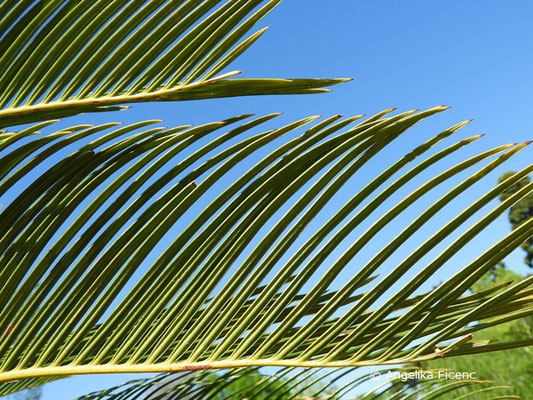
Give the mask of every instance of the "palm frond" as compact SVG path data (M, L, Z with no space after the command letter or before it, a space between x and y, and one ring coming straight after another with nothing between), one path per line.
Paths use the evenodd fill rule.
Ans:
M490 381L475 379L463 379L447 380L439 376L445 376L446 370L419 371L407 368L399 368L383 371L383 375L392 377L372 382L372 374L362 375L353 369L316 369L284 368L271 375L263 373L258 369L246 368L235 370L221 371L217 374L205 371L193 371L185 373L160 374L151 378L134 380L111 388L82 396L77 400L135 399L140 397L151 400L162 399L194 399L199 398L207 400L258 400L262 399L277 400L336 400L341 399L353 392L358 393L353 399L366 400L388 399L394 400L450 398L450 394L457 399L476 399L476 395L489 393L496 398L502 395L517 399L521 397L513 395L510 386L497 385ZM361 388L369 385L374 387L366 392ZM408 377L422 375L423 379L410 378ZM416 382L414 388L411 382Z
M0 195L16 194L0 214L0 275L4 284L0 291L0 381L88 373L173 371L255 366L332 367L396 364L526 345L528 340L496 344L472 341L475 331L533 313L532 278L465 297L467 290L484 274L532 234L533 221L525 222L431 291L420 293L428 280L494 220L533 189L532 183L481 216L415 275L414 265L511 185L533 171L531 164L480 196L399 262L394 254L439 211L528 144L498 146L457 163L417 185L413 191L376 218L374 211L423 175L482 136L467 137L427 156L432 148L467 124L468 120L443 131L370 177L363 167L380 156L383 149L416 123L447 108L440 106L426 111L392 114L390 109L369 118L334 116L318 122L293 139L280 138L316 121L316 116L257 133L251 133L279 115L273 114L253 119L246 115L194 127L160 128L155 119L117 128L116 124L80 125L40 135L38 129L53 129L53 121L40 123L20 132L0 135L3 152ZM422 211L364 264L358 257L362 249L421 198L463 173L469 175ZM354 177L364 184L341 205L333 203L334 212L309 233L308 229L333 198ZM373 221L334 262L328 259L356 228L369 221ZM247 168L243 165L260 150L267 155ZM406 284L391 296L390 290L401 279ZM349 276L340 289L334 281L341 276ZM380 267L387 261L396 265L384 273ZM57 163L53 157L75 147Z
M17 380L0 384L0 396L4 397L13 394L30 389L39 387L62 378L63 377L40 377L36 378Z
M299 94L324 92L323 87L346 81L346 79L229 79L241 71L223 71L265 32L266 27L246 37L254 25L279 4L281 0L233 0L223 2L219 0L146 0L136 1L118 0L110 2L86 0L25 0L16 2L4 1L0 8L0 128L94 111L111 111L119 109L118 104L149 101L202 99L206 98L266 94Z

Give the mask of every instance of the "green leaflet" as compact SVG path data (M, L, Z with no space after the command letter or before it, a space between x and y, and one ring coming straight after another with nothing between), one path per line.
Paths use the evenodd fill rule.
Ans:
M432 290L420 292L426 282L502 213L533 191L532 183L491 209L490 201L533 171L531 164L475 199L400 261L394 255L438 213L529 144L501 145L454 163L450 168L439 167L482 135L461 139L434 152L434 148L470 121L454 125L393 160L383 160L384 151L414 125L448 107L394 114L391 108L370 117L312 116L272 128L278 113L253 118L248 114L198 126L160 127L157 119L122 126L116 123L78 125L53 131L57 119L86 112L123 110L122 104L149 101L178 101L249 95L321 93L348 79L315 79L233 78L241 72L225 70L266 31L249 32L280 0L154 0L150 1L26 0L0 2L0 129L0 148L0 196L12 197L0 213L0 383L1 395L71 374L190 371L175 377L176 395L214 398L234 381L255 374L262 365L288 368L240 394L252 398L273 384L272 398L297 397L319 381L319 368L292 370L297 367L353 367L403 363L531 345L531 338L498 344L475 341L477 330L533 314L532 278L471 295L464 295L480 277L533 234L533 221L524 223ZM430 202L387 243L374 249L368 261L361 254L423 198ZM483 381L429 385L418 392L424 398L437 398L440 394ZM440 253L419 270L414 267L434 248L450 238L464 224L471 224ZM131 385L115 396L140 396L162 377ZM366 379L362 377L332 391L338 398ZM363 395L366 399L379 398L386 388L399 387L395 381ZM332 385L350 371L326 371ZM461 181L435 199L434 193L459 176ZM198 369L229 369L215 381L212 374ZM405 190L410 190L385 211L380 210ZM342 191L350 193L342 204L334 201ZM490 208L474 222L468 222L483 207ZM395 395L415 396L401 388ZM391 295L397 281L404 285ZM367 167L380 160L370 174Z
M404 289L384 303L374 306L391 285L407 273L419 258L507 187L533 170L528 166L473 202L384 277L377 270L435 213L526 146L505 145L477 154L430 178L381 216L324 272L324 260L360 224L395 193L437 163L481 137L464 138L428 156L430 150L466 124L462 122L442 132L368 178L358 172L412 125L446 108L439 107L418 113L408 112L390 116L391 109L366 119L335 116L314 123L299 135L293 133L317 119L313 116L278 128L251 133L280 114L273 114L253 119L246 115L195 127L159 128L155 119L123 127L82 125L47 134L36 134L36 129L51 129L43 123L26 129L21 135L37 138L20 146L9 133L4 148L3 193L14 189L34 171L43 171L2 213L1 244L2 280L0 325L5 334L0 344L2 379L113 371L165 371L246 366L352 366L404 362L493 349L493 344L472 342L471 333L488 326L532 313L530 281L465 297L463 293L488 269L531 232L532 224L524 224L443 285L423 295L414 292L455 252L510 206L532 190L529 185L486 214L428 266L408 281ZM428 207L338 290L331 285L368 242L415 201L451 178L472 168L469 176ZM304 230L353 176L367 182L344 204L336 205L336 211L307 239ZM224 188L212 190L254 153L275 141L278 146ZM126 296L120 295L167 233L178 228L174 237L136 280ZM96 133L100 135L59 162L49 164L58 151ZM209 194L209 202L185 224L179 222ZM187 150L201 139L212 138L193 151ZM281 216L273 223L271 217L282 210ZM503 152L491 162L483 161ZM88 199L81 211L75 211Z
M458 399L475 399L475 395L484 392L489 392L496 396L509 396L515 398L510 387L478 379L461 379L451 382L439 376L447 371L442 370L424 371L433 375L419 381L414 389L406 382L409 375L421 374L416 369L398 368L382 371L383 376L392 375L392 378L372 382L370 374L362 375L351 369L340 370L304 369L284 368L272 374L267 374L258 369L246 369L222 371L217 374L206 371L171 374L161 374L149 379L134 380L104 391L91 393L79 398L85 400L152 398L192 398L233 400L244 399L256 400L265 399L281 400L285 399L300 400L341 399L343 395L354 391L360 399L438 399L452 394ZM361 393L360 386L364 387L370 385L374 388Z
M123 103L170 100L174 101L263 94L300 94L325 92L324 87L347 81L344 79L229 79L241 71L223 71L265 32L266 27L248 35L249 31L278 4L281 0L209 0L164 0L136 1L118 0L111 2L84 0L31 1L5 2L0 27L0 128L69 116L87 112L124 110Z

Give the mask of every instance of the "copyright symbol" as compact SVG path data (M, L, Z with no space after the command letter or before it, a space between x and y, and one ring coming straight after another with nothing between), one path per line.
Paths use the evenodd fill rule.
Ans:
M379 371L375 371L371 373L371 379L375 380L380 378L381 373Z

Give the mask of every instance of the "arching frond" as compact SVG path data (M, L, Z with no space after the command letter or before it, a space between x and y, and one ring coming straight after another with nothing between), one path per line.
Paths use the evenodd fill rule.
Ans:
M532 172L533 165L527 166L462 208L400 261L395 251L410 245L409 239L447 205L528 144L503 145L465 159L442 171L441 163L481 136L464 138L433 153L429 150L464 126L468 120L443 131L370 175L364 167L382 154L382 150L414 124L447 108L437 107L426 111L392 114L390 109L369 118L334 116L316 123L296 137L281 139L317 119L312 116L278 128L252 133L278 114L247 120L247 115L194 127L159 128L153 120L120 127L113 124L75 126L44 135L35 133L51 123L42 123L0 138L3 151L0 194L10 198L0 216L0 272L3 285L0 289L0 381L88 373L172 371L258 366L331 367L395 364L528 345L529 339L512 343L478 343L471 336L478 330L532 313L531 278L465 297L470 286L533 233L533 221L526 222L493 245L479 251L479 256L432 290L424 292L425 283L496 218L533 189L532 183L494 207L491 201L513 183ZM431 199L428 207L406 222L396 219L420 198ZM431 261L422 259L464 224L466 228ZM355 177L360 183L341 204L330 200ZM386 244L373 241L377 234L391 228L391 223L404 227ZM383 212L374 212L414 184L414 190ZM373 256L365 262L359 253L371 243ZM316 225L316 218L327 206L334 211ZM447 181L462 176L454 188L443 190ZM351 233L367 221L368 228L354 238ZM330 261L334 250L345 248L336 260ZM431 197L437 187L445 193L435 200ZM471 223L471 219L479 210L490 208ZM71 151L56 163L53 155ZM260 151L263 158L246 165ZM398 280L404 286L390 294ZM390 269L379 268L386 262L394 264ZM334 283L342 275L344 284ZM422 260L424 268L414 268Z
M474 399L481 393L493 395L495 399L505 395L517 400L521 397L513 395L510 386L498 385L490 381L476 379L460 378L451 380L444 378L450 371L442 370L423 371L405 368L399 368L383 371L383 375L392 377L381 380L374 380L371 373L363 375L353 369L312 369L284 368L273 374L266 374L257 369L245 368L234 370L222 371L217 374L205 371L194 371L185 373L161 374L151 378L134 380L112 388L82 396L78 400L134 399L141 398L149 400L164 399L246 400L287 400L335 400L344 398L372 400L445 399ZM364 390L369 385L374 388Z
M323 87L342 82L346 79L227 79L237 75L239 71L224 72L226 68L265 32L265 28L247 36L254 25L279 4L281 0L144 0L134 1L124 0L104 1L82 0L24 0L1 2L0 11L0 127L10 126L88 112L116 110L118 104L149 101L203 99L207 98L267 94L316 93L327 91Z

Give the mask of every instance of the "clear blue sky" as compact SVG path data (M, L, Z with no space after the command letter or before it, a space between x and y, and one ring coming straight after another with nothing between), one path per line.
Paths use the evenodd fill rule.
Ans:
M325 95L225 99L185 103L163 103L135 105L132 110L112 115L107 113L73 118L68 123L119 120L127 123L150 118L163 118L167 126L204 123L243 113L264 114L277 111L285 112L280 121L288 121L312 114L371 114L389 107L397 107L401 110L416 108L422 109L441 104L451 105L452 109L426 121L387 151L390 157L399 156L430 136L457 122L470 118L476 119L457 137L464 137L479 133L487 133L487 137L467 151L474 152L508 142L520 142L533 138L531 111L533 107L533 54L531 50L533 2L526 0L501 1L461 0L436 1L350 0L322 1L286 0L259 25L272 27L257 44L237 61L232 69L243 69L245 77L355 77L353 82L335 87L333 93ZM43 400L66 399L128 380L131 376L86 376L68 379L45 386ZM452 265L442 272L444 278L500 236L510 231L506 219L501 217L496 224L454 261L458 265ZM531 151L527 149L508 164L510 168L524 166L532 160ZM521 266L521 253L515 253L507 263L524 274L527 270ZM476 188L481 191L494 185L497 173ZM434 228L445 223L448 214L436 218ZM459 207L472 199L467 197ZM405 219L414 216L407 212Z

